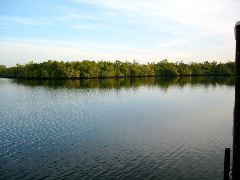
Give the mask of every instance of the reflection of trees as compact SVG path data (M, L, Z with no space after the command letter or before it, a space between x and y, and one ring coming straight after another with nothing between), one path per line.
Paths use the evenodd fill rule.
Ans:
M137 88L141 86L153 87L155 86L160 88L166 91L169 87L174 86L183 87L187 85L196 86L200 85L209 86L223 85L234 86L234 77L176 77L168 78L164 78L130 78L108 79L102 79L68 80L24 80L16 79L12 81L15 83L33 87L38 86L45 86L51 88L58 88L81 89L87 88L108 89L133 88Z

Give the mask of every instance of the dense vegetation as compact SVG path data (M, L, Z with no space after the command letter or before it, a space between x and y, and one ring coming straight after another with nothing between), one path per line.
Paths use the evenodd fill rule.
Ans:
M92 61L70 62L64 62L52 61L48 60L50 61L39 63L35 63L31 62L27 64L23 65L17 64L16 66L7 68L6 66L0 65L0 76L23 78L89 78L95 78L118 77L134 77L157 76L184 76L207 75L235 75L235 66L234 62L221 63L213 62L195 63L191 63L187 64L182 62L172 63L165 60L156 63L140 64L136 62L119 62L121 61L110 62L102 61L98 62Z

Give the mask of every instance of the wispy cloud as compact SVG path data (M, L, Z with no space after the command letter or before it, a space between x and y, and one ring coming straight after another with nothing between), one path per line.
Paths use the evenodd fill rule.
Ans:
M24 25L37 26L42 24L45 23L41 21L41 23L39 20L32 18L26 17L10 16L6 16L2 15L1 17L0 15L0 21L1 25L8 25L17 24Z
M231 53L225 53L220 55L216 52L223 51L226 46L218 47L215 48L214 51L201 48L200 47L197 51L193 49L190 51L181 47L180 43L176 42L172 42L172 44L163 45L156 48L148 48L144 49L138 48L126 47L115 45L100 43L102 44L94 43L87 43L62 41L40 40L21 40L1 40L0 45L1 62L9 65L13 65L17 63L26 63L31 60L35 62L39 62L50 59L55 60L68 60L72 61L77 60L83 60L87 59L96 61L103 60L111 61L120 60L124 61L127 60L129 61L136 60L141 63L151 62L155 62L159 61L163 59L169 59L172 61L178 61L183 60L186 62L197 61L199 62L207 60L220 60L224 62L231 60ZM174 49L168 47L170 46L174 46Z
M72 26L72 29L79 30L92 30L90 29L97 30L102 29L106 30L107 28L101 25L97 24L79 24L81 25L76 25Z
M62 20L69 20L73 19L82 20L103 20L106 16L104 14L93 15L85 13L84 13L80 11L76 8L70 7L57 6L53 7L53 9L59 12L59 11L63 12L64 15L58 16L54 16L50 17L51 19Z
M196 0L183 0L179 1L173 0L151 0L147 1L143 0L123 0L119 1L111 0L69 0L72 2L89 4L100 7L106 10L117 11L121 12L126 15L132 18L135 18L138 22L142 22L144 26L148 24L154 27L158 27L165 21L169 21L168 26L173 27L177 25L184 26L188 26L195 27L195 29L198 29L201 34L209 35L228 35L232 30L233 25L237 19L240 15L240 1L236 0L227 1L225 0L204 0L200 1ZM167 25L165 23L162 25Z
M17 1L14 7L7 3L8 7L10 11L5 10L0 12L0 55L1 53L0 61L12 61L6 64L15 63L20 58L22 63L32 59L44 60L49 59L72 60L79 60L86 59L99 60L103 59L108 60L130 60L135 59L141 62L155 61L167 58L171 60L200 61L210 60L221 61L234 60L234 39L233 26L240 16L240 0L234 0L144 0L70 0L62 1L58 3L54 2L47 4L38 2L39 7L33 9L23 5L31 1L27 0L23 2ZM17 8L20 2L21 9Z

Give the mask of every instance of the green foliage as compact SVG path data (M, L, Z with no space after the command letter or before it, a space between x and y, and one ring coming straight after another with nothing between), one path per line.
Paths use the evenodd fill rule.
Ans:
M186 76L191 76L192 75L192 71L193 71L189 65L182 62L181 62L177 64L178 68L178 69L179 74Z
M178 71L178 69L177 64L171 63L170 63L166 60L164 60L162 61L157 64L158 66L158 72L160 76L176 76L180 75Z
M102 61L98 62L85 60L80 62L64 62L52 61L51 60L44 62L40 63L36 63L30 62L24 65L17 64L16 66L7 68L6 66L0 64L0 75L15 77L26 78L95 78L118 77L134 77L157 76L181 76L204 75L235 75L235 62L230 62L225 63L209 62L207 61L203 63L191 63L187 64L182 62L172 63L165 60L156 63L140 64L136 62L128 62L114 61L116 62Z
M0 65L0 75L5 73L6 69L6 66L4 65Z

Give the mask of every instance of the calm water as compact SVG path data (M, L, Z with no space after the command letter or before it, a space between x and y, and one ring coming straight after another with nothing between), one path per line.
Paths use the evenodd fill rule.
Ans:
M184 179L202 180L206 179L217 180L222 179L223 173L224 148L232 146L232 117L234 98L234 82L232 78L182 78L170 79L148 78L137 79L76 80L60 81L24 81L5 79L0 79L0 179L38 179L42 178L57 179L150 179L179 180Z

